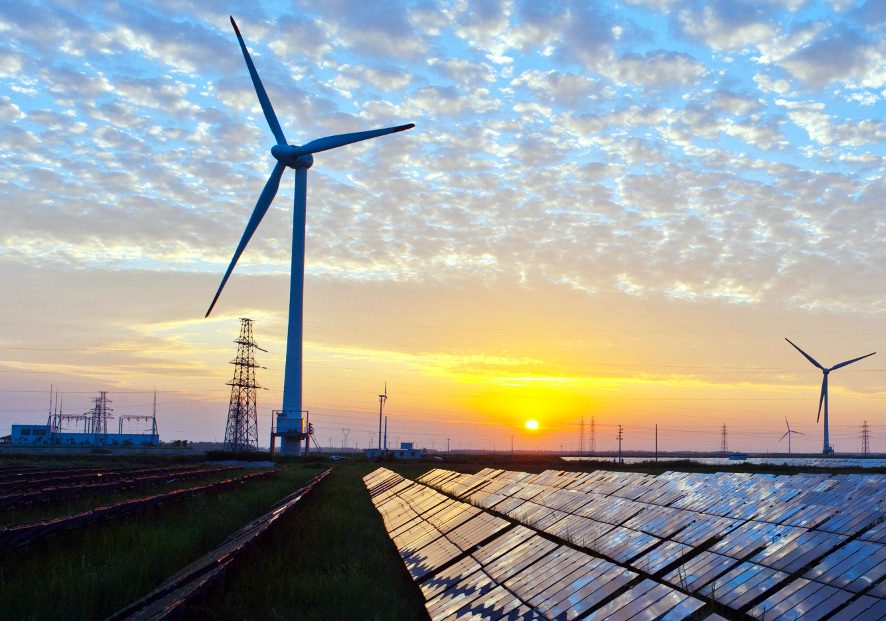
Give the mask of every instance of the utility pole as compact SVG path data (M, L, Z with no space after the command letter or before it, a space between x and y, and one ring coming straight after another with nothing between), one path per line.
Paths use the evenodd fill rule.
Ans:
M383 407L387 399L386 388L386 381L384 393L379 395L379 415L378 444L378 448L380 452L382 448L382 417Z
M590 453L595 455L596 451L596 443L595 424L595 420L593 416L591 420L590 431Z
M727 433L727 427L725 423L724 423L721 430L721 445L720 449L721 453L725 456L728 452Z
M514 450L514 437L512 434L510 438L511 440L511 453L513 456Z
M862 426L861 436L862 442L862 454L866 455L870 455L870 431L869 426L867 421L865 420Z
M622 447L623 433L623 429L622 425L619 425L618 436L617 435L618 445L618 463L623 464Z
M582 416L580 426L579 454L584 454L584 435L585 431L584 420L584 416Z
M447 443L447 453L451 452L450 451L450 438L448 438L446 439Z
M655 427L655 460L657 463L658 459L658 426L656 422Z

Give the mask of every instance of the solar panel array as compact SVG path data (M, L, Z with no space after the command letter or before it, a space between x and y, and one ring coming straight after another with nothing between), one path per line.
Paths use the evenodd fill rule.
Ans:
M549 471L536 474L489 469L470 475L435 469L419 478L418 483L504 517L586 554L645 580L631 589L630 599L645 602L640 595L641 583L654 598L660 586L720 607L735 618L778 619L886 619L886 528L881 511L886 495L883 475L775 475L720 473L705 474L669 472L656 476L637 473L599 471L588 473ZM603 618L594 610L587 618Z
M421 588L429 615L433 620L456 619L648 619L679 620L696 613L699 619L718 620L702 600L612 561L574 547L538 531L502 518L465 502L454 500L426 485L408 480L382 467L363 478L389 534L411 575Z

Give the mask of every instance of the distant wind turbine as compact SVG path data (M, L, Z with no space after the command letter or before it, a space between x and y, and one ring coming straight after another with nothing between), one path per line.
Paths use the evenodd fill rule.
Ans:
M829 368L824 367L808 354L786 337L785 340L801 353L801 354L823 373L823 379L821 391L817 421L820 420L822 407L822 403L824 407L824 439L823 454L831 454L834 452L829 442L828 411L828 377L829 373L875 354L875 352L846 361L835 365Z
M265 118L276 140L271 152L276 164L260 195L231 261L205 316L209 316L236 264L277 193L284 170L288 167L295 170L295 182L289 318L288 327L282 411L277 414L277 434L283 438L281 453L296 452L303 438L302 417L302 343L304 267L307 172L314 162L312 154L412 128L415 124L324 137L299 146L288 143L286 139L236 23L231 16L231 23L235 32Z
M787 425L787 430L785 434L780 438L779 442L786 437L788 438L789 455L792 453L791 448L791 435L795 434L806 435L801 432L795 431L791 429L787 419L785 416L786 427Z

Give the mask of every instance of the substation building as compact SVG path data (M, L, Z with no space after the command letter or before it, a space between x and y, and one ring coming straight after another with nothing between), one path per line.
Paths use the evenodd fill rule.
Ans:
M399 459L421 459L426 453L425 449L414 448L413 442L401 442L400 449L390 449L384 448L380 450L379 449L371 448L364 451L365 456L370 459L384 457Z
M82 414L73 415L65 414L57 407L50 411L46 424L12 424L11 435L0 438L0 442L14 446L55 447L142 447L159 445L159 436L156 418L156 396L153 415L124 415L117 417L117 432L108 429L108 423L113 418L106 392L101 392L94 400L93 408Z

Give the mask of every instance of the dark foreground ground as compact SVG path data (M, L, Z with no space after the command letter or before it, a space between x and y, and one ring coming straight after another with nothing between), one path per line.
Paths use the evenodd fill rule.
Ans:
M264 539L245 554L227 574L223 590L210 594L201 604L198 615L209 619L332 619L427 620L420 591L408 575L371 502L361 477L382 465L412 479L435 467L472 472L488 467L537 472L547 469L591 471L600 468L657 473L669 470L708 472L725 470L789 475L801 469L743 464L726 467L705 466L689 462L652 462L620 466L611 462L565 462L554 456L498 455L448 455L419 462L369 462L358 458L332 462L323 456L284 462L288 467L269 478L229 492L197 497L87 529L54 537L31 549L0 555L0 617L20 619L100 619L140 597L195 558L209 550L234 531L326 467L334 466L333 473ZM61 464L109 463L107 458L41 462L18 458L0 465L27 464L57 468ZM882 472L886 469L802 469L803 472ZM118 464L145 463L129 456ZM150 461L159 467L171 462L161 459ZM97 506L108 499L98 498L91 501Z

